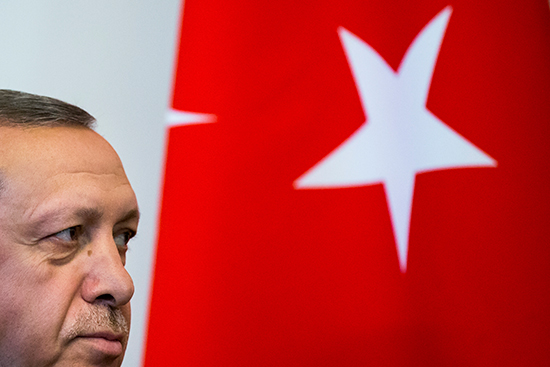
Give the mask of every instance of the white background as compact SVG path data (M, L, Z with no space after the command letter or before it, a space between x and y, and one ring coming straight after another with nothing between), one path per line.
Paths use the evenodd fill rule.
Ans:
M133 314L131 337L123 367L140 366L149 296L150 275L156 237L157 214L164 155L165 113L169 104L172 76L180 17L180 0L93 0L1 0L0 5L0 87L25 91L55 97L84 108L98 120L98 131L115 147L123 162L128 176L137 195L142 215L138 236L131 244L127 267L135 282L136 290L132 303Z

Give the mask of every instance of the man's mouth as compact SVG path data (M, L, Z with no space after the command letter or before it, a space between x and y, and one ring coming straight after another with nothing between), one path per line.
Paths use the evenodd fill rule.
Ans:
M125 334L119 334L108 331L103 331L99 332L95 332L87 334L79 335L75 338L75 342L79 340L92 345L92 348L101 353L107 355L115 357L121 355L124 350L123 345L123 341L125 338Z

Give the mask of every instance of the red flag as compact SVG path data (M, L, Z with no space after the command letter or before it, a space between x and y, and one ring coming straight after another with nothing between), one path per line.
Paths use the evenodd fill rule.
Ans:
M145 362L145 366L381 366L538 366L550 364L550 247L547 235L550 227L550 168L550 13L547 1L295 1L279 2L186 0L170 121L160 228Z

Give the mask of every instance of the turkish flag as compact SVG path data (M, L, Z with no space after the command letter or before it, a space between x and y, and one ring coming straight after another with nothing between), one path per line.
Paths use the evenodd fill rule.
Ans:
M145 361L146 366L548 366L550 362L550 14L547 0L464 1L362 0L314 1L186 0L171 110L159 234Z

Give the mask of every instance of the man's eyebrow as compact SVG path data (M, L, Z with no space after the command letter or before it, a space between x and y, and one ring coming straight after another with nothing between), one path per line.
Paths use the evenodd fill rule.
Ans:
M78 217L84 218L91 222L98 221L104 216L104 212L95 208L80 208L76 213ZM123 215L121 218L117 219L118 222L123 222L135 219L139 219L140 214L138 209L132 209Z
M138 209L133 209L128 212L122 217L117 221L122 222L124 222L129 220L138 219L140 218L140 213Z
M89 221L94 222L100 220L103 216L103 211L101 211L95 208L81 208L76 211L76 215L79 217L84 218Z

